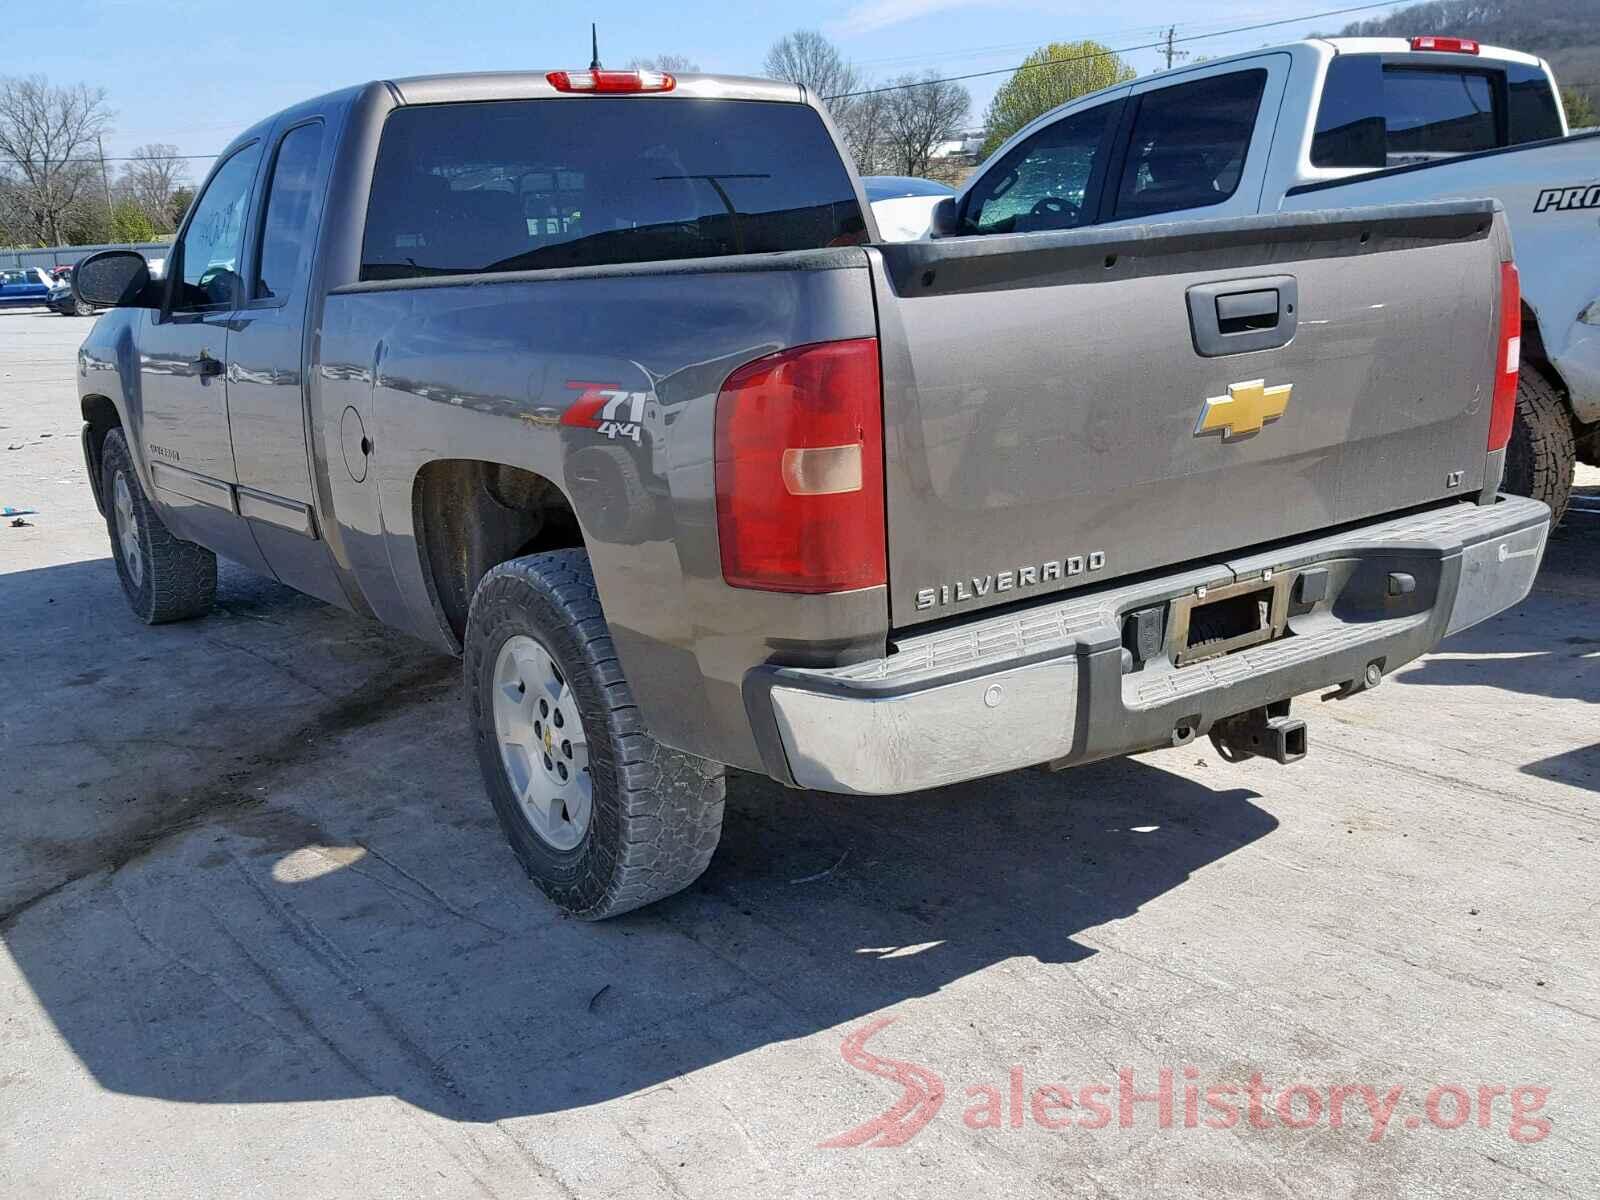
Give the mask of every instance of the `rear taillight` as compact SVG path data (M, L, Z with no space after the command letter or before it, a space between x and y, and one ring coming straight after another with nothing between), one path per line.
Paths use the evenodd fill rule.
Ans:
M1476 40L1454 37L1418 36L1410 39L1410 46L1413 51L1426 51L1445 52L1477 55L1480 51L1480 45Z
M575 93L614 94L670 91L676 86L676 78L669 73L645 70L584 70L580 71L555 71L547 73L547 82L560 92Z
M1487 448L1491 452L1501 449L1508 443L1515 414L1521 343L1520 283L1516 265L1505 261L1501 266L1500 304L1495 381Z
M881 382L877 339L867 338L800 346L750 362L727 377L716 402L715 488L723 577L731 586L786 592L815 593L841 591L886 583Z

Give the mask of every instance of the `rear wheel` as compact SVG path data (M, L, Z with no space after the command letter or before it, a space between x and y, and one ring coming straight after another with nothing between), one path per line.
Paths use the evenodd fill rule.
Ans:
M131 608L144 623L156 624L195 617L207 613L214 603L217 579L217 559L209 549L173 536L143 492L121 428L107 433L102 447L102 494L116 569Z
M662 746L646 731L612 645L586 556L581 550L561 550L507 561L488 571L474 594L465 639L464 670L470 721L487 790L508 840L529 877L564 911L589 920L613 916L674 894L703 873L720 838L725 777L722 766Z
M1519 376L1516 414L1506 454L1503 488L1508 492L1540 499L1550 506L1555 524L1565 515L1573 482L1575 454L1571 417L1560 393L1539 369L1525 365Z

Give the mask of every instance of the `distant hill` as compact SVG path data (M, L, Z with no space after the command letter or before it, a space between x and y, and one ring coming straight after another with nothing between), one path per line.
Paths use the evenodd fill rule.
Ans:
M1535 54L1548 60L1561 86L1583 92L1600 105L1600 0L1432 0L1404 8L1388 16L1349 24L1341 32L1341 36L1396 37L1429 34L1474 38L1486 43Z

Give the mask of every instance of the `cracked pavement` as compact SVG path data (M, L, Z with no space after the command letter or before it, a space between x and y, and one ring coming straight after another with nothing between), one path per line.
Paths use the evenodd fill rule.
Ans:
M841 800L735 775L718 859L687 894L599 927L560 919L517 871L480 787L460 708L458 665L397 634L232 568L223 570L216 613L202 621L148 630L127 614L79 458L72 354L87 321L0 312L0 504L39 510L0 538L0 1193L21 1196L765 1197L770 1196L1589 1196L1599 1172L1600 912L1600 470L1582 468L1580 510L1555 538L1533 598L1346 704L1302 700L1312 754L1296 767L1224 763L1205 745L1058 774L1031 771L890 801ZM1209 1084L1403 1089L1381 1138L1363 1101L1349 1098L1345 1123L1293 1128L1271 1110L1223 1130L1185 1121L1186 1068ZM1125 1067L1148 1094L1171 1067L1177 1089L1169 1128L1154 1101L1135 1101L1131 1125L1049 1129L1027 1098L1055 1083L1116 1087ZM1479 1086L1548 1088L1537 1141L1511 1137L1507 1094L1480 1105ZM1422 1113L1434 1085L1465 1088L1474 1109L1457 1129Z

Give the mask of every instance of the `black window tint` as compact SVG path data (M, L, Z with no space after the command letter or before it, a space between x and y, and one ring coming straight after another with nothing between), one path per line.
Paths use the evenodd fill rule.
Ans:
M299 279L302 267L309 264L309 243L315 228L317 171L323 136L323 124L315 123L292 129L281 141L270 181L255 289L255 299L282 298L291 294Z
M1384 67L1384 110L1387 127L1387 164L1391 166L1429 158L1492 149L1499 144L1491 76L1482 72L1432 68Z
M1087 195L1111 115L1120 109L1120 103L1110 103L1067 116L1021 141L975 185L968 198L964 229L986 234L1069 229L1093 220L1094 197Z
M866 236L861 211L838 150L815 111L803 105L765 102L581 97L575 99L466 103L402 108L388 117L377 157L363 248L362 279L569 267L805 249L858 242Z
M1508 96L1508 138L1510 145L1561 137L1561 121L1554 90L1548 76L1536 66L1512 63L1507 65L1506 76Z
M1119 187L1113 216L1122 219L1210 206L1228 199L1238 187L1268 72L1258 69L1220 75L1150 92L1138 99L1139 107Z
M1319 167L1379 168L1386 166L1386 127L1383 111L1383 77L1381 60L1375 55L1339 55L1330 62L1324 83L1311 150L1311 165Z
M177 311L236 306L243 298L240 257L242 250L245 219L261 148L259 141L235 153L217 170L197 202L177 251L182 271L176 282L173 306Z

